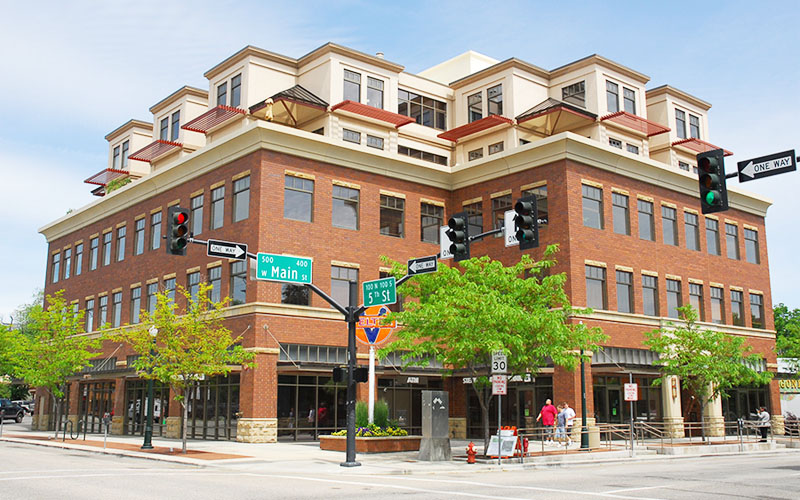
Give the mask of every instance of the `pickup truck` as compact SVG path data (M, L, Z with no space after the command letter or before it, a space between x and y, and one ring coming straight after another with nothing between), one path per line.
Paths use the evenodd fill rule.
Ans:
M12 400L0 398L0 414L4 420L13 419L17 423L21 423L25 415L25 409L18 404L12 402Z

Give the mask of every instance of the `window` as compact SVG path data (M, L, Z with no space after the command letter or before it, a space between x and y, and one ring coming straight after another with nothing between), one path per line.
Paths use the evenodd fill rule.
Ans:
M637 200L639 235L639 238L643 240L654 241L654 225L653 202L640 199Z
M359 190L342 186L334 185L332 192L332 226L347 229L359 230L359 200L360 194Z
M683 170L688 172L690 170L690 166L688 163L681 161L679 161L678 164L679 169Z
M523 146L530 143L531 141L524 139L519 139L519 146Z
M121 160L120 155L120 146L116 146L118 147L113 148L112 163L112 168L115 169L119 169L120 167Z
M501 229L504 225L505 212L512 209L513 204L512 202L512 194L506 194L508 195L499 196L492 199L493 229ZM494 237L502 237L502 234L498 234Z
M144 252L145 236L145 220L146 219L142 218L135 221L134 232L134 255L140 255Z
M151 215L151 233L150 237L151 241L151 250L154 250L160 248L161 240L161 231L162 213L158 212Z
M125 257L126 233L126 225L117 229L117 261L123 261Z
M471 161L479 159L483 157L483 149L479 148L468 153L468 160Z
M242 178L238 179L233 182L233 222L236 222L247 219L249 216L250 184L250 175Z
M751 317L751 324L752 328L763 329L765 328L763 305L763 296L761 295L750 293Z
M689 114L690 133L690 137L698 139L700 138L700 132L699 117Z
M758 231L745 228L744 230L744 234L746 257L746 261L755 264L760 264L758 241ZM79 272L75 273L79 275Z
M110 231L103 234L103 265L107 266L111 263L112 240L113 236Z
M60 265L61 253L55 253L52 257L52 277L51 282L56 284L59 280L60 274Z
M91 332L94 328L94 317L95 299L88 299L85 304L85 322L86 320L85 328L86 332Z
M661 205L662 221L663 243L669 245L678 246L677 209Z
M70 277L71 269L71 263L72 249L67 249L63 251L64 255L64 278L65 280Z
M187 282L188 288L192 302L197 303L198 299L198 295L201 278L200 272L196 271L188 274L187 277Z
M160 122L160 127L159 138L164 141L168 140L169 136L169 117L164 117Z
M367 105L383 110L384 81L370 77L367 77Z
M309 288L302 285L283 283L281 289L281 303L286 304L306 306L310 306L310 297Z
M616 148L622 149L622 141L613 138L609 138L609 145Z
M635 145L629 144L626 143L626 148L628 152L639 155L639 147Z
M74 301L72 304L72 310L73 318L77 319L79 312L79 305L77 301Z
M471 122L482 119L482 93L478 91L478 93L468 96L467 100L468 102L468 114L469 122Z
M446 126L446 103L405 90L398 89L398 114L411 117L415 119L416 123L441 130L445 130Z
M633 297L632 274L631 272L616 270L617 311L625 313L633 313Z
M488 154L490 155L501 152L504 150L504 142L497 142L499 143L492 144L488 146Z
M84 246L82 242L81 244L76 244L75 249L75 270L74 274L77 276L82 274L82 268L83 250Z
M361 75L358 73L344 69L344 79L343 96L344 100L348 100L356 102L360 102L360 89Z
M582 192L583 208L582 210L584 226L600 229L603 229L603 217L602 194L602 189L584 184L582 184Z
M667 316L671 318L678 318L679 314L678 309L682 304L681 282L677 280L667 279L666 281L667 303Z
M629 205L629 199L627 195L619 193L612 192L612 212L614 233L625 235L630 235Z
M231 80L231 92L230 107L238 107L241 103L241 74L234 76Z
M401 238L404 237L404 216L405 200L401 198L381 194L380 197L380 234Z
M170 303L175 303L176 279L174 278L164 279L164 288L168 299Z
M177 141L179 136L180 128L180 111L177 111L172 114L172 118L171 141Z
M354 281L358 282L358 269L336 266L332 266L331 271L331 297L339 303L346 306L350 306L349 297L349 281Z
M689 283L689 288L690 293L689 298L689 302L692 307L697 313L699 321L705 321L704 307L703 292L703 286L700 284Z
M503 105L502 84L492 87L487 89L488 115L502 115L503 111Z
M130 318L130 324L137 324L140 322L141 302L141 295L142 287L131 288Z
M211 200L210 229L217 229L222 227L224 223L224 204L225 186L220 186L211 190Z
M468 234L475 235L482 233L483 231L482 202L477 202L462 206L465 213L467 213L467 218Z
M382 150L384 149L384 139L380 137L369 135L367 135L366 143L368 147L371 147Z
M104 328L106 326L108 313L108 295L103 296L99 297L99 324L100 328Z
M706 233L706 241L708 253L712 255L720 255L719 240L719 224L717 220L707 218L705 219Z
M203 225L203 212L204 194L193 197L190 202L191 214L192 235L196 236L202 233Z
M390 304L385 305L391 312L399 312L403 311L403 307L404 297L398 292L401 290L398 290L396 303ZM381 279L389 278L393 276L387 272L381 271L379 275L380 280Z
M89 267L91 271L97 269L98 263L98 250L99 238L95 237L90 239L90 265Z
M286 175L285 178L284 201L284 218L301 221L312 222L313 218L313 204L314 184L314 180Z
M221 273L222 267L220 266L209 268L208 273L208 282L211 286L211 289L209 291L209 300L214 303L220 302L221 298Z
M606 268L587 265L585 267L587 303L587 307L594 309L598 309L602 310L606 309L606 289L605 285L606 273Z
M421 203L421 242L440 243L440 228L443 224L444 207L426 203Z
M685 238L687 249L698 251L700 251L699 238L698 215L684 211Z
M724 310L723 289L718 287L710 287L711 309L711 319L712 323L720 324L723 322Z
M623 86L623 92L624 110L628 113L636 115L635 95L635 91L631 89L625 88Z
M115 292L112 296L112 326L116 328L121 325L122 293L122 292Z
M740 257L738 243L738 226L733 224L725 223L726 243L727 257L738 261Z
M547 225L549 221L549 217L547 195L547 186L543 185L522 191L522 196L535 196L537 208L537 224L540 226Z
M217 90L217 106L223 105L227 105L227 82L223 82L222 84L218 85Z
M324 135L324 127L319 127L321 128L316 129L313 131L312 132L313 134Z
M147 284L147 313L151 316L155 313L157 302L158 282L154 283Z
M617 84L606 80L607 100L607 109L609 113L614 113L619 111L619 88Z
M231 281L230 286L231 305L244 304L246 301L247 274L247 261L238 261L231 263L230 268Z
M358 132L346 129L343 129L343 140L349 142L360 144L361 140L361 136L360 132Z
M643 310L643 314L651 316L658 316L658 300L657 277L646 275L642 275L642 288Z
M585 81L582 81L562 88L562 101L582 107L585 107Z
M732 324L738 326L744 326L743 299L743 291L731 290L731 304Z
M127 140L123 142L122 147L122 160L121 165L122 169L126 169L128 165L129 147L129 140L128 142Z
M447 157L411 148L403 146L398 146L398 153L415 158L421 159L427 161L442 165L448 165Z
M678 138L685 139L686 137L686 121L685 112L681 110L675 109L676 127L676 131Z

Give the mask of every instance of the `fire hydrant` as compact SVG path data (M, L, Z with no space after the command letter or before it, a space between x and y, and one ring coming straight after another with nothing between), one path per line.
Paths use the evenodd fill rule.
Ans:
M473 442L470 442L466 450L467 456L467 463L470 464L474 464L476 463L475 458L477 454L477 450L475 450Z

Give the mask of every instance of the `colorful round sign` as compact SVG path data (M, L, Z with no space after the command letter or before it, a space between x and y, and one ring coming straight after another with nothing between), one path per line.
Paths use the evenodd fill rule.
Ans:
M356 338L363 343L372 345L384 342L388 337L396 326L396 321L386 324L382 324L385 317L390 311L385 305L369 306L359 318L356 328Z

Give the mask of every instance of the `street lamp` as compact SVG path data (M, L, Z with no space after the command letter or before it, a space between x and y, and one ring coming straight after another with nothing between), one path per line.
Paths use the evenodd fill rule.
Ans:
M144 442L140 449L153 449L152 441L153 421L154 380L150 377L148 380L147 393L147 409ZM148 331L152 338L152 343L150 351L151 358L155 353L154 349L158 330L154 324ZM152 367L149 371L152 376Z
M579 448L589 450L589 441L587 421L586 394L585 365L584 367L584 351L581 347L580 353L581 357L580 361L581 375L581 412L582 410L581 419L582 424L581 435L581 447ZM583 322L579 321L579 325L583 326Z

